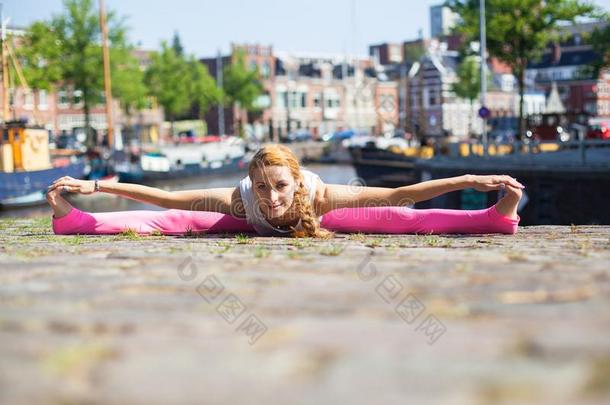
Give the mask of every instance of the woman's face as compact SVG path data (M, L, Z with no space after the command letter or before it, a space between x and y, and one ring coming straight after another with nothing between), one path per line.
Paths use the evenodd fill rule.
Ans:
M295 181L291 174L290 169L286 166L268 166L254 169L252 180L255 196L260 208L262 214L268 219L276 218L282 216L291 206L293 202L296 185Z

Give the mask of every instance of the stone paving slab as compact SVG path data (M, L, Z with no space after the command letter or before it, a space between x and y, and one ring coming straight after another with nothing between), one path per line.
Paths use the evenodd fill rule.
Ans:
M128 233L115 236L55 236L50 232L48 219L0 220L0 404L57 403L165 404L169 402L223 404L238 403L456 403L460 404L533 403L608 403L610 392L610 226L542 226L521 228L517 235L339 235L329 241L264 238L248 235L205 235L197 237L141 237Z

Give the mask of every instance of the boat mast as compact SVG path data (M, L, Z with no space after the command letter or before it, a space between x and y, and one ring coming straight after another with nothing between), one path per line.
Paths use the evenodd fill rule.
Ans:
M107 131L108 146L112 149L114 144L113 139L112 99L111 83L110 68L110 59L108 45L108 35L105 14L104 0L99 0L99 15L102 38L103 64L104 74L104 79L105 99L106 109Z
M3 105L2 112L3 110L3 121L5 122L9 120L9 87L8 64L8 60L6 46L6 31L7 21L4 20L3 13L3 6L4 5L0 4L0 28L1 32L0 39L1 52L2 74L2 83Z

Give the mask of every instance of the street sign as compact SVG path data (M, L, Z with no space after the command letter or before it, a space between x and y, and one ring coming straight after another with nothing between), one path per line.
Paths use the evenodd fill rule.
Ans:
M478 110L478 113L479 117L485 119L490 117L491 112L487 107L483 106Z

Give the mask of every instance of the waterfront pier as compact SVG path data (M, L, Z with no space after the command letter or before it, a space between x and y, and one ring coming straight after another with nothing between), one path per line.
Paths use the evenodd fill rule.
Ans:
M41 403L119 403L123 404L202 403L423 403L607 403L610 393L610 226L538 226L521 228L516 235L338 235L331 241L255 237L251 235L209 235L201 237L141 237L129 233L113 236L56 236L51 233L48 219L0 219L0 402L8 404Z

